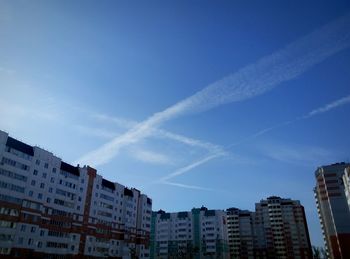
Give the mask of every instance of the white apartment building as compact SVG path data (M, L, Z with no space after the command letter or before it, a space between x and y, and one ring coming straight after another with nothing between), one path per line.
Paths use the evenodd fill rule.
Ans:
M177 258L181 257L188 258L229 258L227 235L226 212L219 210L212 210L202 207L203 208L193 209L189 212L167 213L163 211L153 212L152 220L151 241L151 258Z
M149 240L152 210L152 200L136 189L129 189L120 184L111 182L98 175L95 169L88 166L81 167L68 164L49 152L38 147L28 145L13 138L9 137L7 133L0 131L0 256L17 257L34 257L55 256L59 255L63 258L79 257L83 256L98 257L130 258L136 256L140 258L149 258Z

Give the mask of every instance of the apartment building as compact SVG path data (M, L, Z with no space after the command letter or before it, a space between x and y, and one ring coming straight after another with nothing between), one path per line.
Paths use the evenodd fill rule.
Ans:
M279 198L281 197L271 196L266 199L261 201L255 205L255 213L253 222L255 237L255 258L277 258L281 259L288 258L312 258L311 246L306 219L304 209L300 202L295 200Z
M67 258L87 256L92 257L137 258L149 258L149 241L152 207L152 200L135 188L130 189L120 184L109 181L98 174L96 170L88 166L73 166L63 161L49 152L38 147L29 145L10 137L4 132L0 130L0 256L17 257L45 257L60 256L60 258Z
M241 210L237 208L230 208L226 210L227 216L228 235L228 239L230 254L230 258L250 259L254 259L254 246L255 242L254 237L254 229L253 222L255 213L245 210Z
M329 258L334 259L343 259L350 258L350 221L349 198L349 169L350 164L344 162L320 167L315 171L316 182L316 186L314 189L316 203L322 229L326 248Z
M227 234L227 225L226 212L219 210L211 210L204 207L200 208L195 208L188 212L167 213L161 210L157 212L153 212L152 220L151 241L151 258L229 258Z
M312 253L310 240L303 206L297 200L285 199L276 196L272 196L255 204L255 212L233 208L227 209L228 239L230 250L230 254L231 258L248 259L268 259L273 258L277 259L292 258L312 258Z

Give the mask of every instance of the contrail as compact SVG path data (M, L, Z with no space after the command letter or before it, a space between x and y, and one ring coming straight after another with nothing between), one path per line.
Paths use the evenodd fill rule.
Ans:
M162 129L154 128L152 131L152 137L165 138L182 143L190 146L202 148L207 150L213 152L223 151L222 146L218 145L205 141L201 140L170 132ZM131 120L120 118L115 117L103 114L97 114L95 113L91 115L94 118L102 121L111 122L119 126L120 127L128 129L132 128L138 124L138 122Z
M315 109L304 115L293 120L286 121L264 129L257 132L249 136L238 142L233 143L225 147L224 149L227 150L233 147L249 141L267 133L278 128L289 125L298 121L308 119L312 117L329 111L344 105L350 103L350 95L344 97L327 104L319 108ZM215 152L201 159L202 160L195 161L190 164L178 169L172 173L160 179L158 183L163 183L175 177L186 173L195 168L216 158L221 156L222 153L218 152ZM177 186L181 187L180 185Z
M122 147L136 142L151 135L152 129L171 119L186 115L205 111L226 103L242 101L262 94L270 90L284 82L295 78L302 74L315 65L338 52L347 48L350 46L350 15L347 14L303 37L293 42L282 49L268 56L264 57L255 63L247 66L228 76L206 87L202 90L166 109L153 115L144 121L135 126L122 135L115 138L101 147L81 157L77 162L97 166L106 163L114 157Z
M170 185L174 186L188 189L200 190L205 191L213 191L213 189L202 187L201 186L189 185L178 183L165 181L161 183L164 184Z
M165 182L170 179L183 174L202 164L203 164L213 159L222 155L222 153L215 153L213 154L208 156L193 163L191 163L191 164L181 168L170 174L160 179L160 182Z
M314 110L310 112L306 115L301 118L304 119L309 118L314 116L328 111L338 107L344 105L348 103L350 103L350 95L347 96L342 98L335 101L324 106Z

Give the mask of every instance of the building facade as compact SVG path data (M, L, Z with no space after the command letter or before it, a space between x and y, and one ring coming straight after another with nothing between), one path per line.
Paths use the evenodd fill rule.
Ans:
M272 196L255 204L255 212L233 208L227 209L228 237L231 258L244 259L273 259L312 258L312 253L307 224L303 207L299 201Z
M255 213L246 210L242 210L235 208L230 208L226 210L227 215L228 237L229 246L230 254L230 258L250 259L254 259L254 247L255 241L253 221Z
M277 258L281 259L298 258L312 258L312 251L304 208L299 201L272 196L255 204L254 228L255 238L255 258Z
M315 171L316 183L314 190L317 208L324 238L326 248L329 258L334 259L341 259L350 258L350 222L349 197L349 169L350 164L346 163L338 163L320 167Z
M141 258L149 258L149 241L152 209L152 200L136 189L129 189L120 184L111 182L99 175L96 170L88 166L73 166L63 161L49 152L38 147L28 145L13 138L9 137L7 133L0 131L0 256L17 257L30 257L59 256L68 258L85 256L96 257L130 258L134 256Z
M152 220L151 243L151 258L229 258L227 234L227 225L226 212L219 210L210 210L203 207L201 208L195 208L188 212L167 213L163 211L153 212Z

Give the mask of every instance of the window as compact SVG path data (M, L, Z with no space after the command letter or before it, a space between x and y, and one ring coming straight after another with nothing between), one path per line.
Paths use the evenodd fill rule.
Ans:
M55 173L56 173L56 168L52 168L52 172Z
M47 175L47 173L43 173L43 178L46 179Z
M37 247L40 248L42 247L42 242L38 242Z
M31 183L32 186L35 186L35 180L32 180Z
M18 238L18 242L19 244L23 244L23 239L24 241L23 237L19 237L21 238Z
M100 196L100 198L102 198L113 202L114 200L114 198L112 197L101 193Z
M48 169L46 168L48 168L48 163L45 163L44 168Z
M41 189L44 189L45 185L44 183L41 183L40 186Z
M52 194L53 190L50 186L49 191L50 194L51 192Z
M38 173L37 169L36 171L35 169L33 172L33 175L37 175Z
M13 222L4 220L0 220L0 227L9 228L16 228L16 222Z
M50 182L53 183L54 183L54 179L55 178L51 177Z
M42 230L40 232L40 236L44 236L45 232L46 231Z
M48 202L46 203L48 203L52 202L51 201L50 197L49 199L48 197L46 201Z
M13 172L2 169L0 169L0 175L18 180L26 182L27 181L27 177Z
M35 233L36 229L37 228L33 226L32 228L31 226L31 233Z
M25 232L26 228L26 225L22 225L20 230L21 232Z
M13 191L24 193L24 187L18 186L11 183L4 182L0 181L0 188L7 189Z
M42 193L38 193L38 199L40 199L41 200L43 196L43 194Z
M36 160L36 165L40 165L40 160Z
M32 245L33 244L33 240L34 239L30 238L28 240L28 245Z
M67 248L68 246L68 244L64 243L51 242L47 242L46 245L47 247L60 248Z

